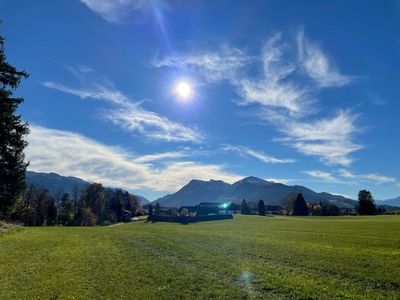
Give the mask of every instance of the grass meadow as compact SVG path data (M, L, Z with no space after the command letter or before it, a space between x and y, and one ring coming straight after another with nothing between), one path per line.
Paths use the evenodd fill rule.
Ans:
M336 298L363 299L400 299L400 216L344 217L287 217L235 216L234 220L209 222L186 225L171 223L151 223L139 222L107 227L20 227L0 234L0 299L22 298L27 299L111 299L213 299L332 299Z

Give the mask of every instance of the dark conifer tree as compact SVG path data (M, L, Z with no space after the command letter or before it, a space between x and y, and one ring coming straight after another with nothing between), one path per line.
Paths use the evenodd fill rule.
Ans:
M369 191L365 190L361 190L358 194L358 202L359 200L358 213L361 215L372 215L376 213L376 208L374 202L373 196L372 195Z
M244 200L246 199L243 199L241 205L241 214L242 214L246 215L251 214L251 213L250 209L246 201Z
M23 102L23 98L17 98L13 96L13 92L18 86L22 78L28 77L27 72L18 70L7 62L4 50L4 38L0 36L0 217L8 217L17 198L21 195L25 188L25 177L26 169L28 164L25 160L23 151L27 144L24 138L29 132L28 124L23 122L17 112L18 106Z
M61 198L59 208L59 222L63 225L71 225L73 224L74 216L74 208L73 203L70 197L69 193L64 193Z
M154 216L153 215L153 208L151 204L149 204L148 211L149 218L150 217Z
M308 214L308 210L307 205L302 194L303 193L298 193L296 199L293 203L293 206L292 215L299 216L307 216Z
M156 215L160 213L160 211L161 207L159 203L157 202L155 206L155 213Z
M265 204L263 200L259 200L258 207L258 211L259 215L265 216L266 214L266 208Z

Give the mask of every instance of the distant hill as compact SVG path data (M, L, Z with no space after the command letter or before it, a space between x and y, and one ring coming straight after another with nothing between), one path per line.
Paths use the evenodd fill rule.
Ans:
M400 207L400 195L399 197L391 199L383 200L376 200L376 203L380 205L387 205L391 206Z
M340 196L327 193L317 193L303 186L290 186L278 183L268 181L255 177L247 177L233 184L229 184L223 181L219 180L201 181L203 180L192 180L178 191L176 193L167 195L156 200L153 202L159 202L162 206L179 207L185 205L194 205L203 202L231 202L240 203L244 197L249 202L255 202L263 199L267 204L278 205L291 193L302 193L307 202L329 202L337 205L341 207L354 207L357 201Z
M26 171L26 180L28 185L32 184L39 188L49 190L50 195L54 196L60 192L66 192L71 194L76 185L80 189L90 183L80 178L69 176L64 176L54 173L43 173L30 171ZM150 202L147 199L136 194L141 204L146 204Z
M70 176L62 176L58 174L54 173L42 173L30 171L26 171L26 178L27 184L32 184L39 188L44 189L48 189L50 194L54 196L61 191L62 192L67 192L71 194L75 186L77 186L81 189L89 183L79 178Z

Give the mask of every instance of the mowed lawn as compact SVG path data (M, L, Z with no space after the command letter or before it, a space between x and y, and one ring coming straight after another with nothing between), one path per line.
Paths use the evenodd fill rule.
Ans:
M0 235L0 299L25 298L54 299L58 298L75 299L125 298L132 299L209 299L213 298L230 299L262 298L267 299L301 298L316 299L348 298L357 299L400 299L400 216L348 217L281 217L235 216L234 220L210 222L186 225L167 223L152 223L139 222L110 227L54 227L20 228Z

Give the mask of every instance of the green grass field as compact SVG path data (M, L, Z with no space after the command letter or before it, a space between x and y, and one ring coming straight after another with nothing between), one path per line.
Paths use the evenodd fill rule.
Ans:
M212 298L235 299L257 298L270 299L300 298L317 299L347 298L358 299L400 299L400 216L352 217L277 217L237 216L234 220L210 222L186 225L167 223L150 223L140 222L111 227L64 227L18 228L0 235L0 299L25 298L57 299L121 298L138 299L208 299Z

